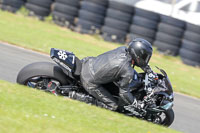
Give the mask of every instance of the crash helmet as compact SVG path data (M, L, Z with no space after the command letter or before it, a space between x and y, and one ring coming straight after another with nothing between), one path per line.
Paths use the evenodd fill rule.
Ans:
M147 66L152 55L153 49L151 43L150 43L146 40L141 38L137 38L133 40L129 43L128 50L128 52L134 61L136 66L140 67L142 68Z

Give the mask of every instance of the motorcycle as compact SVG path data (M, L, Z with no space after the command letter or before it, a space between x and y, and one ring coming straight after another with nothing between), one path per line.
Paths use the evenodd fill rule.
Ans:
M57 96L58 95L62 96L69 97L69 93L74 93L83 95L87 98L84 99L79 99L79 101L85 102L91 104L98 105L94 103L101 103L88 93L83 87L80 80L80 77L82 65L82 60L85 59L80 60L71 52L65 50L61 50L52 48L50 53L50 57L57 63L43 62L38 62L30 64L24 67L18 74L17 79L17 83L24 85L47 92L49 92ZM174 119L173 102L174 98L172 86L168 77L165 71L157 67L157 68L161 73L157 74L153 72L149 65L148 67L145 68L143 73L138 74L143 84L140 87L131 89L131 93L136 97L139 106L137 108L133 107L135 105L125 105L123 101L119 95L119 90L115 82L110 83L103 85L114 97L118 102L118 107L117 112L124 114L128 116L135 117L151 122L168 127L173 123ZM96 102L91 102L96 100Z

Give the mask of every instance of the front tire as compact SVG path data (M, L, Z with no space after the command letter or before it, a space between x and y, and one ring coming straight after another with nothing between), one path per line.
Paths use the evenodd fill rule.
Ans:
M173 109L170 109L163 112L161 112L154 114L150 114L148 115L146 120L148 120L148 121L153 123L156 124L168 127L173 123L174 119L174 113Z
M161 124L161 125L169 127L173 122L174 120L174 113L173 109L170 109L168 110L164 112L163 112L166 116L166 117L162 123Z

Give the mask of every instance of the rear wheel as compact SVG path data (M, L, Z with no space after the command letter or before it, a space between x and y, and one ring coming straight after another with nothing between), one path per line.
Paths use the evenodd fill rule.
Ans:
M45 62L35 62L37 63L30 64L24 67L19 73L17 77L17 83L28 86L33 88L50 92L56 93L58 92L52 92L57 90L54 90L59 86L63 85L67 85L71 84L71 82L67 76L65 75L60 67L53 63Z
M52 93L56 95L59 95L63 93L57 89L60 85L61 83L58 81L54 79L48 77L40 76L35 76L37 77L33 77L29 79L27 79L27 82L23 85L25 85L32 88L37 89L48 92Z

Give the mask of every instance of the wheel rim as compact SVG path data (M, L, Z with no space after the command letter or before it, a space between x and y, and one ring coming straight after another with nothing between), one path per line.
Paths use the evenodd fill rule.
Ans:
M168 120L167 116L165 112L161 112L159 113L158 113L154 115L152 115L151 120L151 121L156 124L165 125L163 126L167 125Z
M168 125L170 120L169 119L167 114L165 113L167 112L163 112L161 113L165 115L165 118L162 120L161 125L168 126L170 125Z
M59 81L49 77L41 76L34 76L36 77L32 77L27 80L25 84L26 85L32 88L40 90L46 91L47 89L48 84L51 82L55 83L57 86L61 85L61 83Z

